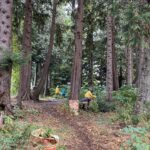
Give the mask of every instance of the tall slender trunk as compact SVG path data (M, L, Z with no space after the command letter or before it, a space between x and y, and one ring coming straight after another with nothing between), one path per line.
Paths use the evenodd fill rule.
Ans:
M138 70L137 74L138 72L137 79L137 86L139 89L140 85L142 72L142 68L144 61L144 48L142 47L142 43L139 49L139 59L138 63L139 61L138 66Z
M118 90L119 86L119 81L118 77L117 64L116 54L115 43L115 21L113 17L112 18L112 62L113 76L113 90Z
M51 55L53 47L54 39L55 28L56 24L55 22L56 18L56 14L57 0L54 0L53 3L52 19L50 31L50 38L48 50L46 58L44 64L43 69L41 73L39 82L37 86L33 92L31 96L33 100L38 100L39 98L40 93L44 86L46 76L48 73L48 71L51 59Z
M9 0L5 1L4 0L0 0L0 60L1 62L4 57L4 55L10 53L11 51L11 46L12 28L12 12L13 0ZM4 68L0 66L0 104L2 107L3 105L6 112L11 112L11 108L10 93L11 75L11 68L12 70L11 64L7 67L9 68Z
M21 108L21 102L24 100L30 100L30 86L31 70L31 53L32 49L31 40L32 21L32 0L26 0L25 6L25 10L24 27L23 35L22 50L22 54L23 58L27 60L27 63L22 65L21 67L20 74L20 82L18 95L17 100L18 98L18 104Z
M133 77L133 62L132 53L132 49L131 48L127 48L127 83L128 85L132 85Z
M90 25L90 26L87 33L86 48L87 52L88 64L88 83L89 87L93 87L93 52L94 48L93 37L93 25Z
M121 66L120 65L119 74L119 87L121 87L123 83L123 70Z
M112 41L113 43L112 30L112 18L111 16L107 16L107 69L106 80L107 96L107 100L110 101L112 100L113 82L113 78L112 63L112 54L113 48Z
M78 106L78 102L80 90L81 82L81 75L82 59L82 43L83 21L83 0L78 0L78 6L77 13L75 17L75 47L74 58L72 73L71 91L71 93L69 103L71 109L76 113L77 113L79 108Z
M90 52L89 57L90 55L89 60L89 70L88 81L89 87L93 88L93 48L90 48L89 54ZM93 45L91 42L91 47L93 47Z

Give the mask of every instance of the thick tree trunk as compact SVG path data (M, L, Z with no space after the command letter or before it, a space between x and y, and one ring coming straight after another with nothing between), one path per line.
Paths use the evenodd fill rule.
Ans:
M112 62L113 76L113 90L118 90L119 88L119 81L118 77L117 64L116 54L115 45L115 21L113 17L112 18Z
M139 78L139 83L138 88L139 86L138 90L139 88L139 95L137 103L135 109L136 113L142 112L144 111L143 108L143 104L149 102L150 102L150 87L149 89L150 85L150 48L148 48L147 49L143 49L142 54L143 56L141 57L145 58L141 61L141 72ZM149 42L149 47L150 47L150 40Z
M132 50L133 49L129 48L127 50L127 83L128 85L132 85L133 77L133 61L132 54Z
M149 44L148 48L145 48L141 47L140 52L139 69L138 76L138 92L139 98L138 96L137 102L135 106L135 113L137 114L141 113L145 111L144 108L143 104L148 103L146 102L150 103L150 87L149 89L150 85L150 39L146 39L145 37L145 42ZM146 0L145 0L140 0L141 4L145 5L146 4L150 2Z
M113 48L112 44L113 40L112 33L112 18L111 16L107 16L107 71L106 80L107 96L107 100L110 101L112 100L113 82L113 78L112 63L112 54Z
M31 96L33 100L38 100L39 98L40 93L44 86L45 81L46 77L46 76L48 73L48 71L51 59L51 55L53 47L54 40L55 26L56 14L57 0L54 0L53 4L52 19L50 31L50 40L47 54L44 64L43 69L40 76L39 82L37 86L33 91L32 95Z
M31 53L32 49L31 40L32 21L32 0L26 0L25 8L25 12L24 27L23 37L22 48L22 55L25 60L27 60L27 63L22 65L21 67L20 76L20 83L18 95L17 100L18 98L18 104L21 108L21 102L24 100L30 100L30 86L31 70Z
M78 102L80 90L81 82L81 75L82 59L82 43L83 21L83 0L78 0L78 6L77 13L75 17L75 48L74 59L72 73L71 89L71 93L69 103L71 109L76 113L77 113L79 108L78 106Z
M11 46L12 28L12 12L13 0L9 0L5 1L4 0L0 0L0 61L2 60L4 55L11 52ZM6 112L11 112L11 108L10 93L11 75L11 64L7 69L3 68L0 67L0 104L2 107L3 105Z

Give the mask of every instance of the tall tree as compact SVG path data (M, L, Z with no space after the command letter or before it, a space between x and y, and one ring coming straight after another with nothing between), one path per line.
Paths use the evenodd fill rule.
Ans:
M127 50L127 83L128 85L132 85L133 77L133 63L132 52L132 48L128 47Z
M119 86L119 81L118 77L117 64L116 54L115 41L115 20L113 16L112 19L112 68L113 72L112 70L113 74L113 90L118 90Z
M5 55L10 53L11 51L11 44L12 26L12 12L13 0L9 0L5 1L4 0L0 0L0 62L5 56ZM11 64L6 68L0 67L0 105L3 105L6 111L11 111L10 96L10 89L11 71Z
M138 72L137 79L137 86L139 89L141 77L142 72L142 68L144 59L144 48L142 47L142 43L139 50L139 59L138 63L139 62L138 66L138 70L137 74Z
M25 10L24 27L23 35L22 50L22 55L25 60L27 60L27 63L22 65L21 67L20 76L20 85L18 95L18 105L21 106L22 99L23 100L29 100L30 98L30 86L31 70L31 54L32 50L31 39L32 21L32 0L26 0L25 6Z
M52 18L51 26L50 30L50 34L49 45L48 50L44 64L43 69L41 72L39 82L37 86L33 91L32 96L31 94L32 99L37 100L39 99L39 97L41 90L43 90L45 82L46 77L48 73L49 66L51 61L51 57L54 41L54 37L56 22L56 11L58 0L54 0L53 3Z
M76 113L77 113L79 108L78 105L79 94L80 90L81 82L81 74L82 58L82 41L83 25L83 0L77 0L77 4L78 6L77 11L75 15L75 47L73 63L72 71L71 84L71 93L69 103L70 108Z
M107 20L107 75L106 80L107 96L107 100L111 101L112 99L113 83L113 72L112 65L113 45L112 46L113 38L112 27L112 23L113 19L112 21L112 16L108 15L107 18L106 22Z
M149 36L150 30L150 22L146 22L146 24L143 24L143 21L142 24L143 25L145 34L144 39L145 44L143 45L148 45L145 48L141 47L142 48L141 51L140 56L141 54L140 66L141 72L139 72L139 77L138 88L138 92L139 96L137 102L135 106L135 113L140 113L144 111L144 104L149 103L150 101L150 70L150 40ZM142 0L140 1L143 6L144 10L148 12L149 8L149 6L147 5L149 2L150 1Z
M143 52L144 58L142 65L142 71L139 78L139 82L138 86L139 90L139 96L136 107L136 113L142 112L143 110L143 104L149 102L150 102L150 89L149 91L150 83L150 58L149 60L150 56L150 43L149 38L147 41L149 45L149 48L145 48Z

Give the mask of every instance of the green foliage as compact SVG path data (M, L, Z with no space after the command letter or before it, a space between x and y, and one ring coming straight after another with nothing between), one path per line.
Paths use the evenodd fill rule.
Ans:
M91 101L90 104L89 109L93 112L99 112L99 107L97 103L97 101Z
M14 109L14 115L12 115L16 118L14 119L23 118L25 116L25 112L18 107L16 106Z
M11 85L11 95L15 96L15 94L16 96L18 91L19 85L19 75L20 77L19 73L19 69L20 71L19 66L15 66L17 67L13 67L12 72Z
M113 99L116 100L122 104L129 104L127 103L134 104L136 102L137 96L137 90L134 88L130 86L122 86L118 91L113 93Z
M25 62L25 61L22 57L20 53L14 52L13 53L9 51L4 51L3 53L3 57L1 61L0 62L0 69L8 70L13 64L14 66L19 64L20 65L24 64Z
M58 145L57 150L66 150L68 149L64 146L59 146Z
M42 136L42 137L47 138L51 137L52 132L53 133L52 129L48 129L50 128L46 129Z
M137 115L133 115L133 112L135 104L137 97L137 91L136 89L129 86L124 86L122 87L117 91L113 93L113 98L116 102L116 109L117 115L117 119L121 121L125 124L138 124L139 120L139 119Z
M96 99L99 109L99 111L104 112L109 112L114 110L115 108L115 103L113 102L108 102L106 99L106 92L103 86L95 86L94 89L94 94L96 95Z
M12 117L8 116L5 116L4 120L5 124L3 128L0 129L0 149L5 149L9 150L14 149L24 149L25 144L29 143L29 139L31 132L33 128L34 127L28 124L22 123L17 121L13 121Z
M133 150L149 150L150 148L149 140L147 136L147 134L149 131L148 129L139 127L136 128L131 126L127 126L129 127L124 128L122 131L128 134L132 134L131 135L130 139L123 143L121 146L120 150L126 150L124 149Z

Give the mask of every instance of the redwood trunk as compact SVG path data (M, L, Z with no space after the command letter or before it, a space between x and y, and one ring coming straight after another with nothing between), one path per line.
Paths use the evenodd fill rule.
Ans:
M44 66L40 76L39 82L37 86L33 92L31 96L33 100L38 100L39 98L40 92L43 90L45 82L46 76L47 76L50 63L52 50L53 48L54 39L55 27L56 14L57 0L54 0L53 7L52 15L52 19L50 31L50 40L47 54L46 59L44 63Z
M142 68L141 66L141 73L139 79L139 95L137 104L135 110L136 108L136 113L142 112L144 111L143 108L143 104L148 102L149 104L150 100L150 87L149 89L150 85L150 58L149 60L150 56L150 48L148 48L147 49L143 49L144 51L142 52L144 56L142 57L144 58L142 63L141 64ZM149 47L150 47L150 40L149 42Z
M73 63L72 76L71 89L70 102L69 100L70 106L70 108L76 112L78 112L78 102L80 90L81 82L81 75L82 59L82 40L83 24L83 0L78 0L78 6L77 13L75 17L75 49Z
M139 61L138 67L138 71L137 84L138 89L140 86L141 77L142 73L142 68L144 60L144 48L142 47L140 47Z
M106 80L107 96L107 100L110 101L112 100L113 82L113 78L112 63L112 54L113 48L112 44L113 40L112 33L113 35L112 30L112 18L111 16L107 16L107 69Z
M127 50L127 83L128 85L132 85L133 77L133 63L132 60L133 62L132 57L132 50L133 49L129 48Z
M12 52L11 51L11 47L12 23L12 12L13 0L9 0L5 1L4 0L0 0L0 34L0 62L3 58L4 54ZM11 65L8 65L10 66L6 69L7 68L1 68L0 66L0 105L3 106L4 106L4 108L7 112L11 111L10 91L11 77Z
M119 81L118 77L117 64L116 54L115 43L115 21L113 17L112 18L112 62L113 76L113 90L118 90L119 86Z
M21 102L24 100L29 100L30 98L30 86L31 70L31 53L32 49L31 40L32 21L32 0L26 0L25 8L25 12L24 27L23 37L22 50L22 55L25 60L27 60L27 63L22 65L21 67L20 76L20 83L18 97L18 105L21 106Z

